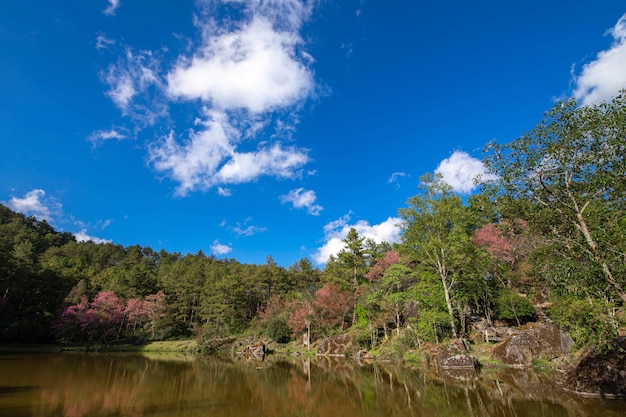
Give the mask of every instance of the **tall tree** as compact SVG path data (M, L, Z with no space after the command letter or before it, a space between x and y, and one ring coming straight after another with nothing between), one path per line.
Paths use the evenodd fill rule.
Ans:
M440 176L434 176L428 174L421 178L420 193L408 200L408 207L400 209L399 213L403 221L403 230L402 239L404 248L414 260L437 276L441 283L445 297L452 334L457 337L453 299L453 288L462 276L463 269L470 261L468 250L471 244L470 237L471 227L469 210L464 206L460 197L452 193L451 187L442 181Z
M624 259L626 252L624 229L626 222L626 97L624 91L611 101L582 107L574 100L556 104L545 116L544 120L532 130L509 144L488 144L486 163L491 173L497 175L499 196L532 200L540 209L532 219L558 247L558 251L565 257L576 258L580 265L595 265L597 272L605 278L599 286L609 287L622 302L626 302ZM576 280L586 279L579 275Z
M366 271L366 257L367 253L364 246L365 239L359 236L358 231L352 227L349 231L347 235L343 240L345 246L338 254L338 259L346 269L350 271L351 282L353 293L353 312L352 325L356 324L357 317L356 315L357 307L358 289L360 284Z

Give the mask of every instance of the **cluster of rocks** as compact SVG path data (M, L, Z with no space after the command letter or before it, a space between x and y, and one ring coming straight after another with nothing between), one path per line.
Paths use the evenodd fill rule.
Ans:
M481 337L491 341L500 341L491 349L491 357L510 368L523 368L532 366L538 361L549 361L562 357L571 353L574 343L570 335L552 323L533 323L520 328L481 327ZM589 349L580 355L575 365L568 369L561 383L564 388L584 395L622 397L626 397L626 337L621 337L601 351ZM434 369L443 370L448 373L461 372L466 380L468 372L473 375L480 366L478 360L471 354L466 339L453 339L444 344L423 343L422 348L427 354L429 365ZM356 351L357 347L347 334L326 338L317 344L316 355L323 358L346 357L348 353ZM248 343L239 353L247 359L263 360L268 350L263 342ZM358 350L354 358L360 364L373 362L376 358L365 350Z
M531 366L534 361L545 360L552 360L556 358L570 353L573 346L574 342L569 334L551 323L544 323L542 324L532 325L527 328L516 331L492 349L492 357L508 366L517 367L524 367Z

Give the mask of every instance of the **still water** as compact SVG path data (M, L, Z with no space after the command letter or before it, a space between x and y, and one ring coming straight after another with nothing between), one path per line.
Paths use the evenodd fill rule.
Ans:
M57 354L0 354L0 417L48 416L80 417L125 416L185 417L296 416L342 417L363 416L477 417L482 416L523 417L626 416L626 402L622 400L606 400L582 398L563 391L556 385L551 374L520 370L484 371L480 373L435 373L391 365L357 365L354 361L340 360L271 357L263 362L247 361L243 358L191 357L148 357L128 354L61 353Z

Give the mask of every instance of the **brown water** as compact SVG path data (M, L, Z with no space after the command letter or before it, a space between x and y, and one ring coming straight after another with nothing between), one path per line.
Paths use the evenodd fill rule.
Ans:
M520 370L484 371L480 373L432 374L404 367L380 365L358 366L354 361L272 357L264 362L249 362L238 358L148 357L133 355L60 353L56 354L32 354L0 355L0 417L43 416L86 417L113 416L216 416L274 416L278 417L297 416L339 417L360 416L388 416L453 417L476 416L547 417L626 416L626 402L622 400L585 399L562 391L554 382L552 375Z

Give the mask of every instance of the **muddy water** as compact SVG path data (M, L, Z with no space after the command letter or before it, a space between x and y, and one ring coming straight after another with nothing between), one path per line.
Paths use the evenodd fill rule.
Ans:
M550 373L516 370L449 373L434 373L390 365L374 365L358 366L354 361L273 357L263 362L249 362L239 358L191 357L147 357L134 355L60 353L56 354L0 354L0 416L54 416L75 417L124 416L216 416L274 416L278 417L297 416L341 417L358 416L414 416L427 417L502 416L521 417L626 416L626 402L622 400L585 399L565 392L558 387Z

